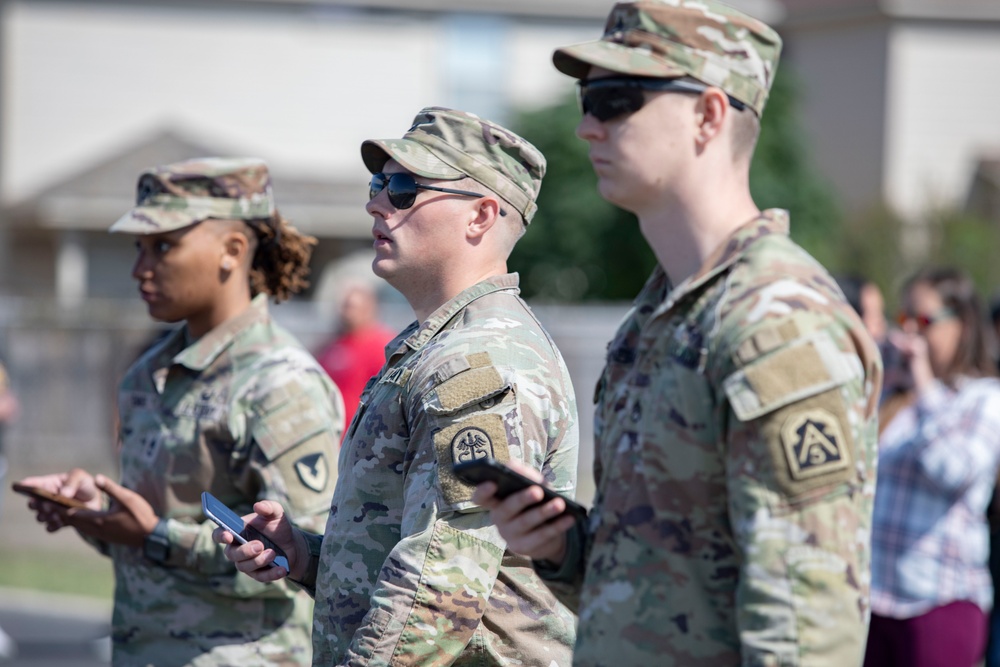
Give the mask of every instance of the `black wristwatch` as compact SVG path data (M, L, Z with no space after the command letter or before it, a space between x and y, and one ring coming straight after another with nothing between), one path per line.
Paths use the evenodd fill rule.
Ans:
M143 552L146 558L160 564L165 563L168 559L170 555L171 546L169 541L167 519L161 518L152 532L145 537L143 548Z

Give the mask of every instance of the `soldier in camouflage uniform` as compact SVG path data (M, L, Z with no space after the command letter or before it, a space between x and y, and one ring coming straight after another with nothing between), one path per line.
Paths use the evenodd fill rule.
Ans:
M567 495L575 490L578 439L575 399L566 367L553 342L518 295L518 276L506 273L506 259L531 218L546 163L534 146L499 126L466 113L440 108L423 109L402 139L365 141L362 160L373 174L367 211L373 216L374 271L404 294L418 318L387 346L387 363L366 387L342 448L338 484L324 537L290 530L272 503L257 503L253 523L283 547L289 557L291 576L315 592L314 655L315 665L570 665L576 620L534 573L530 559L510 553L486 512L470 501L474 489L453 476L453 463L480 457L522 462ZM282 573L259 568L272 554L254 543L226 550L242 569L267 582ZM228 543L230 537L217 530L216 538Z
M537 570L568 600L577 594L580 622L574 665L808 665L842 667L861 663L869 614L871 516L875 481L876 403L881 381L881 362L872 340L826 270L788 238L789 216L784 210L759 211L748 192L749 165L781 44L770 27L712 0L642 0L614 6L602 39L557 50L553 60L558 70L579 79L583 116L576 133L587 142L602 196L634 213L659 262L610 345L596 397L597 500L586 527L565 519L543 525L559 508L530 507L542 494L535 486L499 503L490 484L482 484L474 499L488 505L512 549L535 557Z
M207 490L241 514L265 497L283 506L298 526L316 531L326 520L336 477L336 451L343 429L343 405L338 391L307 351L268 315L267 295L281 301L303 285L313 240L300 234L275 210L267 167L251 159L202 159L151 169L139 177L137 206L112 226L111 231L135 234L139 254L133 272L152 318L185 324L159 340L135 362L121 382L119 396L121 484L79 470L24 481L88 501L94 511L59 513L35 502L40 518L53 529L70 524L113 559L116 582L112 640L114 665L310 665L311 598L285 583L267 586L237 572L211 537L214 526L201 512L200 495ZM110 498L110 508L102 509L101 490Z

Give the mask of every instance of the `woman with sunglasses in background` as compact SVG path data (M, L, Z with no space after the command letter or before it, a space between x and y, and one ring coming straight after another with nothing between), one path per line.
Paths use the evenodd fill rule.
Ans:
M982 658L987 636L987 615L992 604L992 586L988 566L988 529L984 514L995 483L1000 455L1000 385L987 344L988 333L973 283L962 271L950 268L929 268L918 273L904 284L900 329L890 333L890 341L900 357L908 377L902 405L880 423L878 476L873 525L872 616L865 667L972 667Z

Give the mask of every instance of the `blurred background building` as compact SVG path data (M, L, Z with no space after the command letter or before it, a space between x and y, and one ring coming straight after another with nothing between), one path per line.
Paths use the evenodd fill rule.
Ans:
M276 311L310 348L317 349L332 329L332 297L341 276L367 274L371 254L370 222L364 211L367 176L357 149L364 138L401 135L418 109L432 104L462 108L502 122L565 99L574 87L549 64L553 47L597 37L612 1L601 0L0 0L0 357L5 357L24 409L8 440L13 474L45 471L70 464L109 469L114 465L114 387L122 372L155 333L129 277L134 252L130 238L106 234L107 227L133 203L135 178L142 167L205 155L252 155L269 161L279 206L294 223L320 240L313 260L313 287L306 297ZM887 207L919 232L921 219L943 207L968 209L1000 225L1000 9L998 0L731 0L733 4L778 26L787 43L782 67L794 71L798 83L800 120L813 162L835 193L846 217L861 219L876 207ZM589 448L592 391L606 344L626 304L540 305L536 308L564 351L576 384L585 444ZM388 324L402 327L411 314L390 296ZM585 455L581 468L588 485L590 464Z

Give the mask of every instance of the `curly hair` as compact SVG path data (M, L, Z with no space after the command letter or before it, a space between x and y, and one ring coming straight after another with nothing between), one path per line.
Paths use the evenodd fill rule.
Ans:
M309 286L309 262L313 248L317 242L315 238L301 233L285 218L276 211L271 218L249 220L245 221L249 228L254 231L255 244L250 272L250 284L252 296L264 292L273 297L276 304L285 300Z

